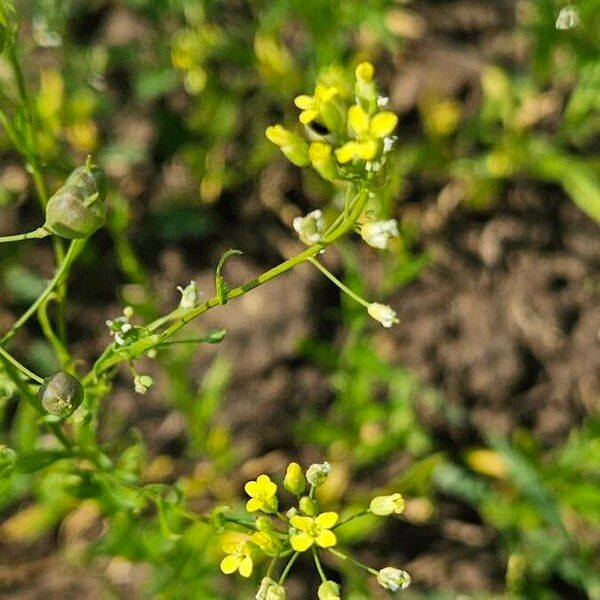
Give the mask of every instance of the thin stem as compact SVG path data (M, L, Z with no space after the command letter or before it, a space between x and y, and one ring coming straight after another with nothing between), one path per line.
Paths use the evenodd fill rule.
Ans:
M42 385L44 382L43 378L42 378L31 371L23 365L13 357L5 350L0 346L0 355L28 378Z
M314 545L312 547L312 552L315 563L319 574L323 583L327 582L327 578L323 570L318 554L318 552Z
M366 515L371 513L370 509L366 509L364 510L359 512L353 515L352 515L346 519L337 523L333 528L334 529L338 528L350 522L355 519Z
M40 239L51 235L51 232L41 226L40 228L30 232L0 237L0 243L13 242L25 240L30 239Z
M87 241L86 239L72 241L64 260L57 270L54 276L40 296L35 300L25 312L0 339L0 344L4 344L13 337L16 333L32 315L36 312L38 308L50 295L68 273L70 267Z
M56 334L53 329L47 312L48 304L53 300L57 300L58 298L57 294L51 294L39 307L37 311L38 320L42 329L44 336L51 344L55 352L59 362L63 367L67 367L71 363L71 358L67 349L63 343Z
M283 585L294 563L298 557L300 553L299 552L295 552L290 559L287 564L278 581L278 585Z
M309 257L307 260L311 263L338 287L357 302L368 308L370 303L368 302L353 291L349 287L344 284L336 277L325 267L318 261L313 257Z
M355 222L360 215L368 199L367 190L362 190L358 193L348 220L343 222L330 234L326 236L319 242L283 262L250 281L229 291L225 297L229 300L241 296L283 274L317 254L352 230ZM84 379L84 384L97 379L102 372L123 361L141 356L150 349L161 344L176 333L188 323L207 311L221 304L222 300L217 295L198 306L190 310L180 317L161 333L148 336L127 348L128 354L124 353L114 354L114 345L104 352L95 363L92 369ZM149 331L155 331L157 327L156 322L164 322L164 317L148 325Z
M333 548L328 548L328 551L334 555L342 560L350 562L362 569L376 576L378 575L378 571L361 562L350 556L345 554L340 551Z

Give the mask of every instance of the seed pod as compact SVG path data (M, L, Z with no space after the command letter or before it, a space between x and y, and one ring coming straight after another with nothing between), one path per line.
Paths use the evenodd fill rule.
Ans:
M83 400L84 394L83 386L77 378L63 371L59 371L45 380L39 391L39 397L43 406L50 414L65 418L69 416L79 407Z
M65 186L73 185L84 189L87 196L91 196L95 193L98 193L98 200L102 202L106 199L108 183L103 170L98 165L93 165L79 167L73 171L66 181Z
M46 208L46 222L44 227L58 236L68 239L77 239L89 237L105 223L105 205L100 198L92 200L95 191L91 194L86 193L86 189L82 186L66 185L56 192L50 199Z

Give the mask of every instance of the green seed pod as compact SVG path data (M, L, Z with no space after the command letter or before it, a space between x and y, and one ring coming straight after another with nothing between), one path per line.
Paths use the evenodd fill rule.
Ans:
M73 171L66 181L65 186L73 185L84 189L87 196L91 196L95 193L98 193L98 200L104 201L107 193L108 184L105 173L99 166L91 164L92 165L79 167Z
M50 199L46 207L46 222L44 227L58 236L68 239L77 239L89 237L105 223L105 206L99 195L98 199L92 199L93 194L87 195L84 187L72 185L65 185L56 192Z
M78 379L71 375L63 371L59 371L45 380L39 391L39 397L43 406L50 414L64 418L68 417L79 407L83 400L84 396L84 390L82 385Z

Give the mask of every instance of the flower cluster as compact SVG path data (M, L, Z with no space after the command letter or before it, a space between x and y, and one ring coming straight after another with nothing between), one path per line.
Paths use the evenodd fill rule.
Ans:
M295 217L292 224L301 241L309 246L317 245L323 248L330 244L340 229L344 232L356 230L367 244L379 250L387 250L394 241L399 239L399 229L396 220L380 218L381 208L378 204L378 186L385 180L384 165L396 139L392 134L399 120L394 113L383 109L388 99L379 96L374 77L374 67L365 61L356 68L354 88L351 93L342 80L332 85L318 83L312 95L301 95L295 98L295 105L300 109L299 120L305 135L301 135L278 124L267 128L266 135L293 164L302 167L311 167L325 179L346 187L346 200L343 213L329 222L320 208L301 216ZM368 314L387 328L398 322L395 311L387 305L368 302L347 288L311 256L310 261L334 283L367 309Z
M238 572L242 577L249 578L262 559L269 558L270 563L255 596L256 600L286 600L285 582L293 565L300 554L310 551L321 580L317 593L320 600L339 600L341 596L341 585L328 579L323 569L319 553L325 551L364 570L375 577L377 582L384 588L394 592L405 589L410 584L410 576L404 570L389 566L377 571L347 555L338 548L337 528L358 517L369 514L384 516L403 513L405 502L399 493L373 498L368 508L342 520L337 512L321 510L316 495L316 490L328 480L332 466L326 462L321 464L313 464L305 472L297 462L288 464L282 487L295 497L296 503L284 513L280 509L279 486L266 474L259 475L255 480L247 482L244 488L249 498L246 504L246 511L254 516L254 520L237 519L226 515L226 510L222 507L215 509L212 519L221 530L232 524L245 531L234 541L227 540L222 544L226 555L221 562L221 571L228 575Z
M374 67L366 62L359 65L355 72L354 103L350 105L339 88L318 83L312 95L300 95L295 100L295 105L300 109L299 120L305 129L307 139L279 125L267 128L266 135L269 140L276 144L291 162L302 167L312 166L325 180L353 181L365 178L365 174L374 174L380 171L396 139L392 134L397 124L397 116L392 112L381 109L388 100L379 96L374 78Z

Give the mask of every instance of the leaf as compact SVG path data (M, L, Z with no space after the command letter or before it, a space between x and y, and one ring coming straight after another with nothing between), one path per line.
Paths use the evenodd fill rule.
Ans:
M72 457L72 453L64 450L35 450L28 452L19 454L15 464L15 470L24 473L31 473L42 469L52 464L56 461Z

